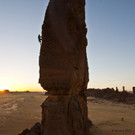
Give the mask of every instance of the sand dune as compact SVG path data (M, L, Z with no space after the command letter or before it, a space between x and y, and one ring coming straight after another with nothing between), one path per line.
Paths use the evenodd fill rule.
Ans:
M41 121L41 108L40 106L46 97L45 97L43 93L10 93L8 94L4 94L0 95L0 135L16 135L23 130L23 129L32 127L35 123ZM109 101L98 99L92 97L88 97L88 114L94 125L94 126L91 130L91 132L95 135L125 135L135 135L135 116L134 118L135 112L135 105L130 105Z

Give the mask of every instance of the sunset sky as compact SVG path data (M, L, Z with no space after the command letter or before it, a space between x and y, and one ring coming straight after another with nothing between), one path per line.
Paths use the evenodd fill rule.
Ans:
M88 37L88 45L87 49L89 68L89 73L90 81L87 87L96 88L100 88L111 87L115 88L116 86L121 90L123 85L127 90L131 90L134 85L135 87L135 0L86 0L86 22L88 30L87 39ZM8 89L14 91L21 90L25 91L26 90L42 91L43 90L38 83L39 73L38 60L39 56L40 46L37 39L37 35L41 33L41 27L43 22L44 16L45 11L49 0L1 0L0 3L0 90L4 89Z

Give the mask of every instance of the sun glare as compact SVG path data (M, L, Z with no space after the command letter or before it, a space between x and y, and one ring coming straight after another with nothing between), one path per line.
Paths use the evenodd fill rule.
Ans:
M1 87L0 85L0 91L8 90L10 88L6 87Z

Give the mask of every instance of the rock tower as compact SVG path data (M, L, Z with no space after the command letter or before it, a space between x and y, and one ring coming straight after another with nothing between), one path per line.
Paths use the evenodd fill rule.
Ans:
M135 87L131 88L133 89L133 93L135 94Z
M45 17L42 28L42 43L40 53L39 63L40 67L40 75L39 82L44 89L47 90L49 95L47 99L43 102L42 107L41 135L90 135L89 130L90 125L92 124L90 120L88 120L87 111L87 101L84 93L87 87L88 79L88 71L86 51L87 42L86 35L87 31L85 21L85 0L50 0L46 12Z

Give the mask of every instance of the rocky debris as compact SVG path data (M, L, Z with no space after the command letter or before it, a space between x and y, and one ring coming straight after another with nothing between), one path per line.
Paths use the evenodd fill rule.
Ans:
M26 129L22 131L23 132L17 135L29 135L30 134L30 130L28 129Z
M40 71L40 75L39 82L44 89L48 92L48 97L42 105L42 116L41 131L41 135L90 135L89 129L92 123L88 118L87 109L87 102L86 97L83 93L86 91L88 80L88 69L86 51L87 42L86 35L87 31L85 21L85 0L50 0L49 4L46 11L45 17L42 28L42 43L40 53L39 61Z
M40 123L36 123L30 130L28 129L23 130L22 133L18 134L19 135L41 135L41 124Z
M103 98L103 99L115 101L129 104L135 104L135 95L126 91L125 90L121 92L116 89L116 91L113 89L108 88L104 89L89 89L85 92L86 96L92 96L98 98Z
M122 123L123 122L125 121L123 116L121 119Z

